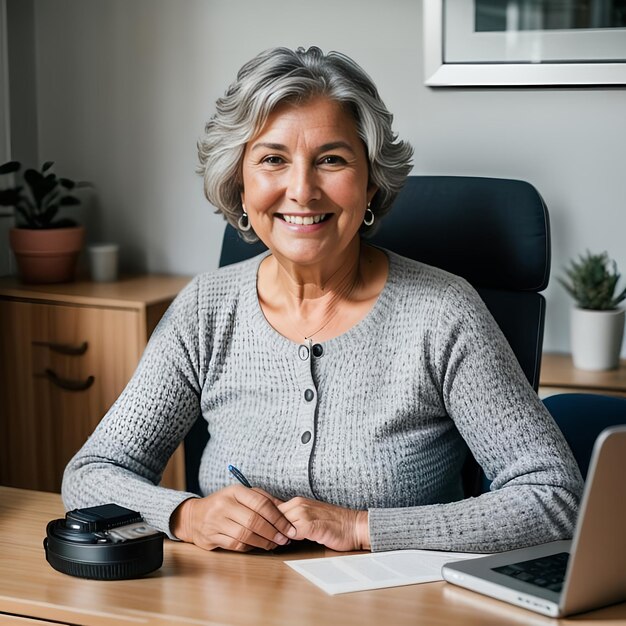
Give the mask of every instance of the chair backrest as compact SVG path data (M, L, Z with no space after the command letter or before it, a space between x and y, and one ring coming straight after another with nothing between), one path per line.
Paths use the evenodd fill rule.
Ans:
M536 189L527 182L505 179L439 176L410 176L390 211L369 241L404 256L436 266L466 278L479 292L510 343L530 383L538 389L546 301L540 293L548 284L551 258L549 219L546 206ZM220 261L220 267L252 257L266 249L261 242L251 245L243 241L232 227L228 226L225 231Z
M398 196L390 213L382 219L378 228L369 241L404 256L436 266L466 278L478 291L507 338L529 381L537 391L538 386L546 302L540 292L547 286L550 269L550 235L548 214L545 204L536 189L529 183L517 180L471 177L429 176L411 176ZM185 446L188 489L198 491L197 480L200 457L208 439L205 424L196 424L186 439ZM243 241L232 227L226 226L220 260L220 267L250 258L266 249L261 243L249 244ZM481 492L480 472L475 468L464 471L465 491L469 496Z
M573 393L565 393L551 396L544 399L544 404L555 420L562 432L571 449L580 469L583 479L586 478L594 442L603 429L613 426L626 424L626 398L608 396L597 394Z

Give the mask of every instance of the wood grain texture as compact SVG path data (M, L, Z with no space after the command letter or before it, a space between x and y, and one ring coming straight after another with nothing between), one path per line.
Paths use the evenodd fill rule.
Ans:
M14 298L22 300L61 302L69 304L81 304L89 306L122 307L142 308L166 300L172 300L189 281L190 277L180 276L147 275L132 277L122 277L119 281L108 283L99 283L88 281L47 285L26 285L21 283L14 277L0 277L0 295L6 298Z
M619 396L626 396L626 360L621 360L618 369L602 371L588 371L575 368L570 354L545 353L542 358L540 385L541 390L544 394L562 392L596 393Z
M571 620L553 620L452 586L442 582L329 596L284 564L284 560L337 555L321 547L309 544L292 546L280 553L259 553L239 554L222 551L206 552L192 545L165 541L163 567L145 578L129 581L91 581L69 577L53 570L45 560L42 544L47 521L64 515L59 495L0 487L0 611L37 618L93 626L152 624L210 624L298 626L337 624L349 626L412 625L517 626L573 624L596 625L604 620L612 624L626 624L626 603L583 615Z
M180 288L187 282L187 278L150 276L111 283L75 283L47 286L22 286L13 279L0 280L0 431L4 451L0 458L0 484L56 492L60 490L63 469L119 395L134 372L150 334ZM163 485L184 489L184 455L181 447L172 458L164 476ZM55 346L77 347L87 343L84 355L63 354ZM87 389L74 391L63 388L57 384L86 385L93 378Z

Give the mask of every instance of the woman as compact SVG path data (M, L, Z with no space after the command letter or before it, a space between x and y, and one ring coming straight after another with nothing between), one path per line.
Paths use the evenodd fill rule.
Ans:
M244 66L218 106L199 148L206 196L245 237L266 243L268 254L196 278L178 297L158 327L130 384L65 471L63 494L68 508L112 501L141 511L147 521L172 536L207 549L270 549L294 540L311 539L335 550L421 548L478 551L497 551L571 536L583 482L561 434L526 381L505 339L473 289L461 278L367 245L361 237L389 208L410 169L411 148L392 134L390 116L369 77L348 57L315 49L292 51L280 48L264 52ZM211 435L202 460L199 478L204 498L156 486L167 460L201 413ZM460 476L467 444L493 483L491 493L463 501ZM243 470L253 488L236 483L226 470L231 463Z

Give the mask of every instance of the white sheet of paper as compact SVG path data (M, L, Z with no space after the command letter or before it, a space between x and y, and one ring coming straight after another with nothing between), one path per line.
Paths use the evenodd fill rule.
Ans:
M350 592L421 583L442 580L441 571L443 564L451 561L484 556L484 554L460 553L420 550L395 551L365 554L286 561L285 563L316 585L331 595Z

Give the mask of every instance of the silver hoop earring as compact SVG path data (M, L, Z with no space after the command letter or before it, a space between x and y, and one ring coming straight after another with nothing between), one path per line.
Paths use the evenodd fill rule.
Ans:
M242 232L246 232L250 230L251 226L248 215L247 214L244 209L242 214L239 218L237 222L238 227Z
M370 207L370 203L368 203L363 222L368 227L372 226L375 220L375 216L373 212Z

